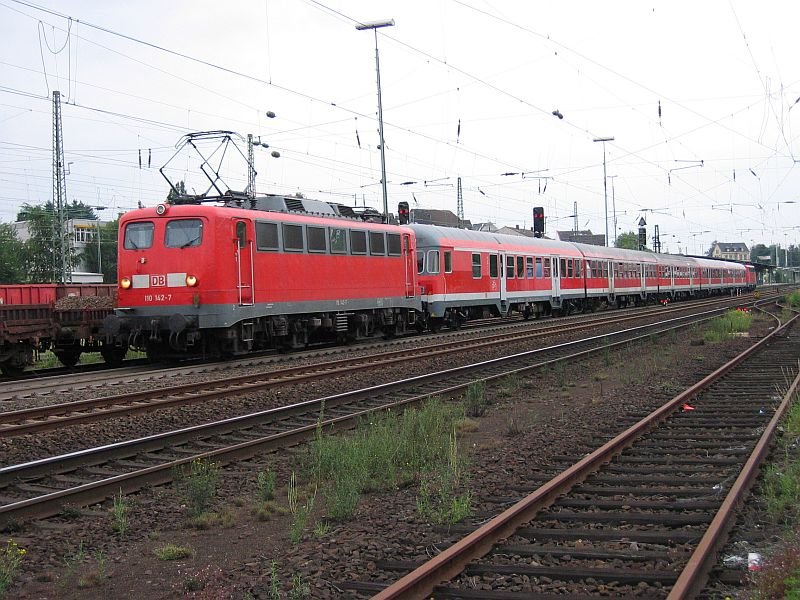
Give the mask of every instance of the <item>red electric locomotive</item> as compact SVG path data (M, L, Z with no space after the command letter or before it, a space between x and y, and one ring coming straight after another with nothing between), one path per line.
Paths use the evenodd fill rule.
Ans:
M312 343L348 340L371 336L377 331L389 336L415 325L420 306L415 260L415 237L410 228L364 221L342 207L313 200L275 196L244 198L229 194L212 204L165 204L129 212L120 219L118 309L104 324L108 333L155 358L170 356L232 356L264 348L299 348Z

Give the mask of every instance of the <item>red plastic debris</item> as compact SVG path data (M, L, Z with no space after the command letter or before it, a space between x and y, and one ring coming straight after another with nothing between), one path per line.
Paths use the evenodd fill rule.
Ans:
M687 403L684 403L683 407L682 405L682 410L685 411L691 411L695 410L695 407L692 406Z

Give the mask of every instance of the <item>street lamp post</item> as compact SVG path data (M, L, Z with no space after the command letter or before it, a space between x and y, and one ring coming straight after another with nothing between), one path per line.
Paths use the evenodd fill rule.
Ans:
M356 30L373 30L375 42L376 70L377 76L378 110L380 152L381 160L381 170L382 176L381 180L383 197L383 222L388 224L389 220L387 188L384 143L381 90L379 59L377 33L378 28L394 26L394 19L388 20L356 24Z
M605 143L614 140L614 137L603 137L601 138L595 138L593 142L603 142L603 160L604 182L604 195L605 217L605 247L609 246L608 234L609 236L608 223L607 191L606 159Z

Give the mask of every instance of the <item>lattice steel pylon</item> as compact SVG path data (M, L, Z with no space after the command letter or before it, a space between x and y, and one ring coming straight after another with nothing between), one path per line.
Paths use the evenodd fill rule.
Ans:
M458 227L462 229L464 222L464 214L463 197L462 188L461 177L457 177L457 209Z
M57 281L63 283L71 281L72 272L71 255L66 227L67 223L66 214L67 205L66 184L61 111L61 97L59 91L53 91L53 197L52 201L55 212L53 223L53 240L54 274Z
M256 197L256 172L254 162L254 143L252 134L247 134L247 150L248 172L248 183L246 191L247 196L252 199Z

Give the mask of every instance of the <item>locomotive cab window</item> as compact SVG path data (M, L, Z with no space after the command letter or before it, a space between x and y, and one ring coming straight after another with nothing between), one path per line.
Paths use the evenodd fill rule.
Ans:
M329 233L330 252L333 254L346 254L347 252L346 229L330 228Z
M271 223L258 221L255 223L256 241L256 246L258 251L279 251L278 227L277 223Z
M201 245L203 225L201 219L182 219L169 221L166 226L165 243L165 247L172 248L185 248Z
M304 250L303 235L303 225L283 224L282 226L284 250L290 252L301 252Z
M418 250L416 254L417 254L417 270L418 274L422 274L424 270L424 251L422 251Z
M127 224L125 229L123 247L130 250L145 249L152 247L154 232L154 224L151 222L136 222Z
M325 227L307 226L306 231L309 252L320 253L325 253L327 249L326 246L326 242Z
M385 238L383 232L369 232L369 236L370 252L371 255L386 255Z
M366 232L359 230L350 230L350 239L351 253L355 255L367 254L367 249Z
M236 235L239 248L245 248L247 240L246 237L246 223L242 221L238 221L236 224Z
M444 251L444 269L445 273L452 273L453 269L452 264L452 251Z
M388 254L391 256L401 256L401 242L399 234L393 234L389 233L391 234L387 234L387 244Z

